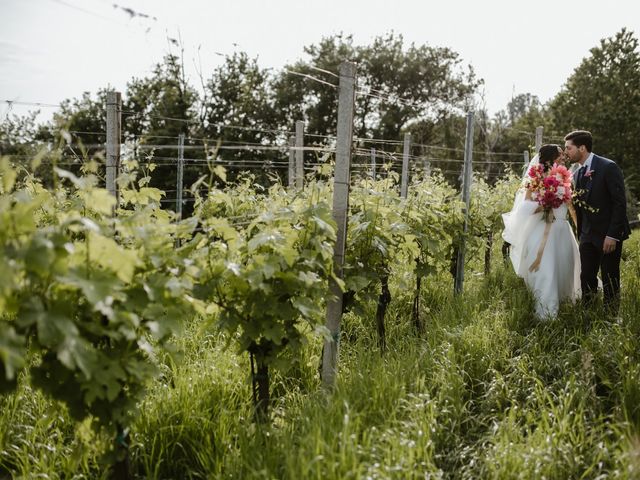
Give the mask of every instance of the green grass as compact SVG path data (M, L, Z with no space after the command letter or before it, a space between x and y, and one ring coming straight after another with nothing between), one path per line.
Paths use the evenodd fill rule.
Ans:
M388 352L382 358L375 343L374 310L361 317L345 316L338 386L330 396L322 391L317 374L321 344L312 342L293 371L274 374L272 420L269 426L253 424L248 359L225 349L222 337L205 333L195 321L182 343L186 354L178 365L168 362L161 378L150 387L131 434L132 467L140 478L334 479L385 478L525 478L639 478L640 466L640 234L624 244L622 323L611 322L598 310L587 329L580 308L564 305L557 320L540 324L532 317L533 301L521 282L497 257L489 277L468 273L464 296L454 298L448 275L428 279L423 294L425 334L418 338L411 327L411 291L396 284L387 318ZM0 398L0 478L99 478L107 473L101 459L108 443L104 436L92 434L86 422L75 427L62 408L31 389L24 378L17 393Z

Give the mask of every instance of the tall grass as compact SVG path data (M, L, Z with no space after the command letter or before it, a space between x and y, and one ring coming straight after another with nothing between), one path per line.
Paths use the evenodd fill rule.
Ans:
M454 297L448 275L428 279L422 301L427 332L416 337L411 322L411 293L408 289L396 284L387 318L388 352L382 357L378 351L373 309L363 316L345 316L338 385L332 395L322 391L317 376L320 342L310 343L294 370L275 374L273 418L269 425L256 425L252 419L248 359L224 348L224 338L206 331L196 319L181 342L185 353L179 365L167 360L162 377L152 384L139 409L138 421L132 427L132 467L141 478L280 478L284 479L413 478L640 478L640 256L640 234L625 244L621 321L609 320L601 309L591 313L588 323L579 306L564 305L557 319L539 324L533 317L533 301L521 282L498 258L489 277L469 274L464 296ZM19 391L0 400L0 477L98 478L106 473L99 460L109 440L92 434L86 423L75 427L62 408L31 389L23 378Z

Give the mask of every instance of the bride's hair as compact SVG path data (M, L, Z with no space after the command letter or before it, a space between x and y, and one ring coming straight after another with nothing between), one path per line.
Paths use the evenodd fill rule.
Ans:
M547 172L552 167L554 162L560 156L559 145L555 144L546 144L542 145L539 151L539 163L544 166L544 171Z

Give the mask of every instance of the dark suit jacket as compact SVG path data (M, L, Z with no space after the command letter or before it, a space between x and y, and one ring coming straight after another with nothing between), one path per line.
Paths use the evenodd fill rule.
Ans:
M588 177L581 176L578 169L574 174L574 185L577 190L582 190L582 194L578 196L579 201L575 204L578 221L578 235L581 242L591 242L601 247L606 236L622 241L630 236L630 228L626 212L626 200L623 175L621 170L615 162L594 154L590 168L593 173ZM586 210L580 206L581 201L591 208Z

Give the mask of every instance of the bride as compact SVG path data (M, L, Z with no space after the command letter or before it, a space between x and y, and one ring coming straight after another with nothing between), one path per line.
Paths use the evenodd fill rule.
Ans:
M578 245L566 217L570 213L575 224L575 212L569 201L553 209L546 220L542 206L532 198L532 192L526 188L523 180L523 187L518 191L512 211L503 215L505 227L503 234L504 240L511 244L510 258L515 271L525 282L534 295L536 316L540 319L556 317L561 300L575 301L580 295L580 259ZM525 181L532 169L542 165L546 176L555 163L563 164L562 150L558 145L548 144L541 147L538 153L530 163L525 174Z

